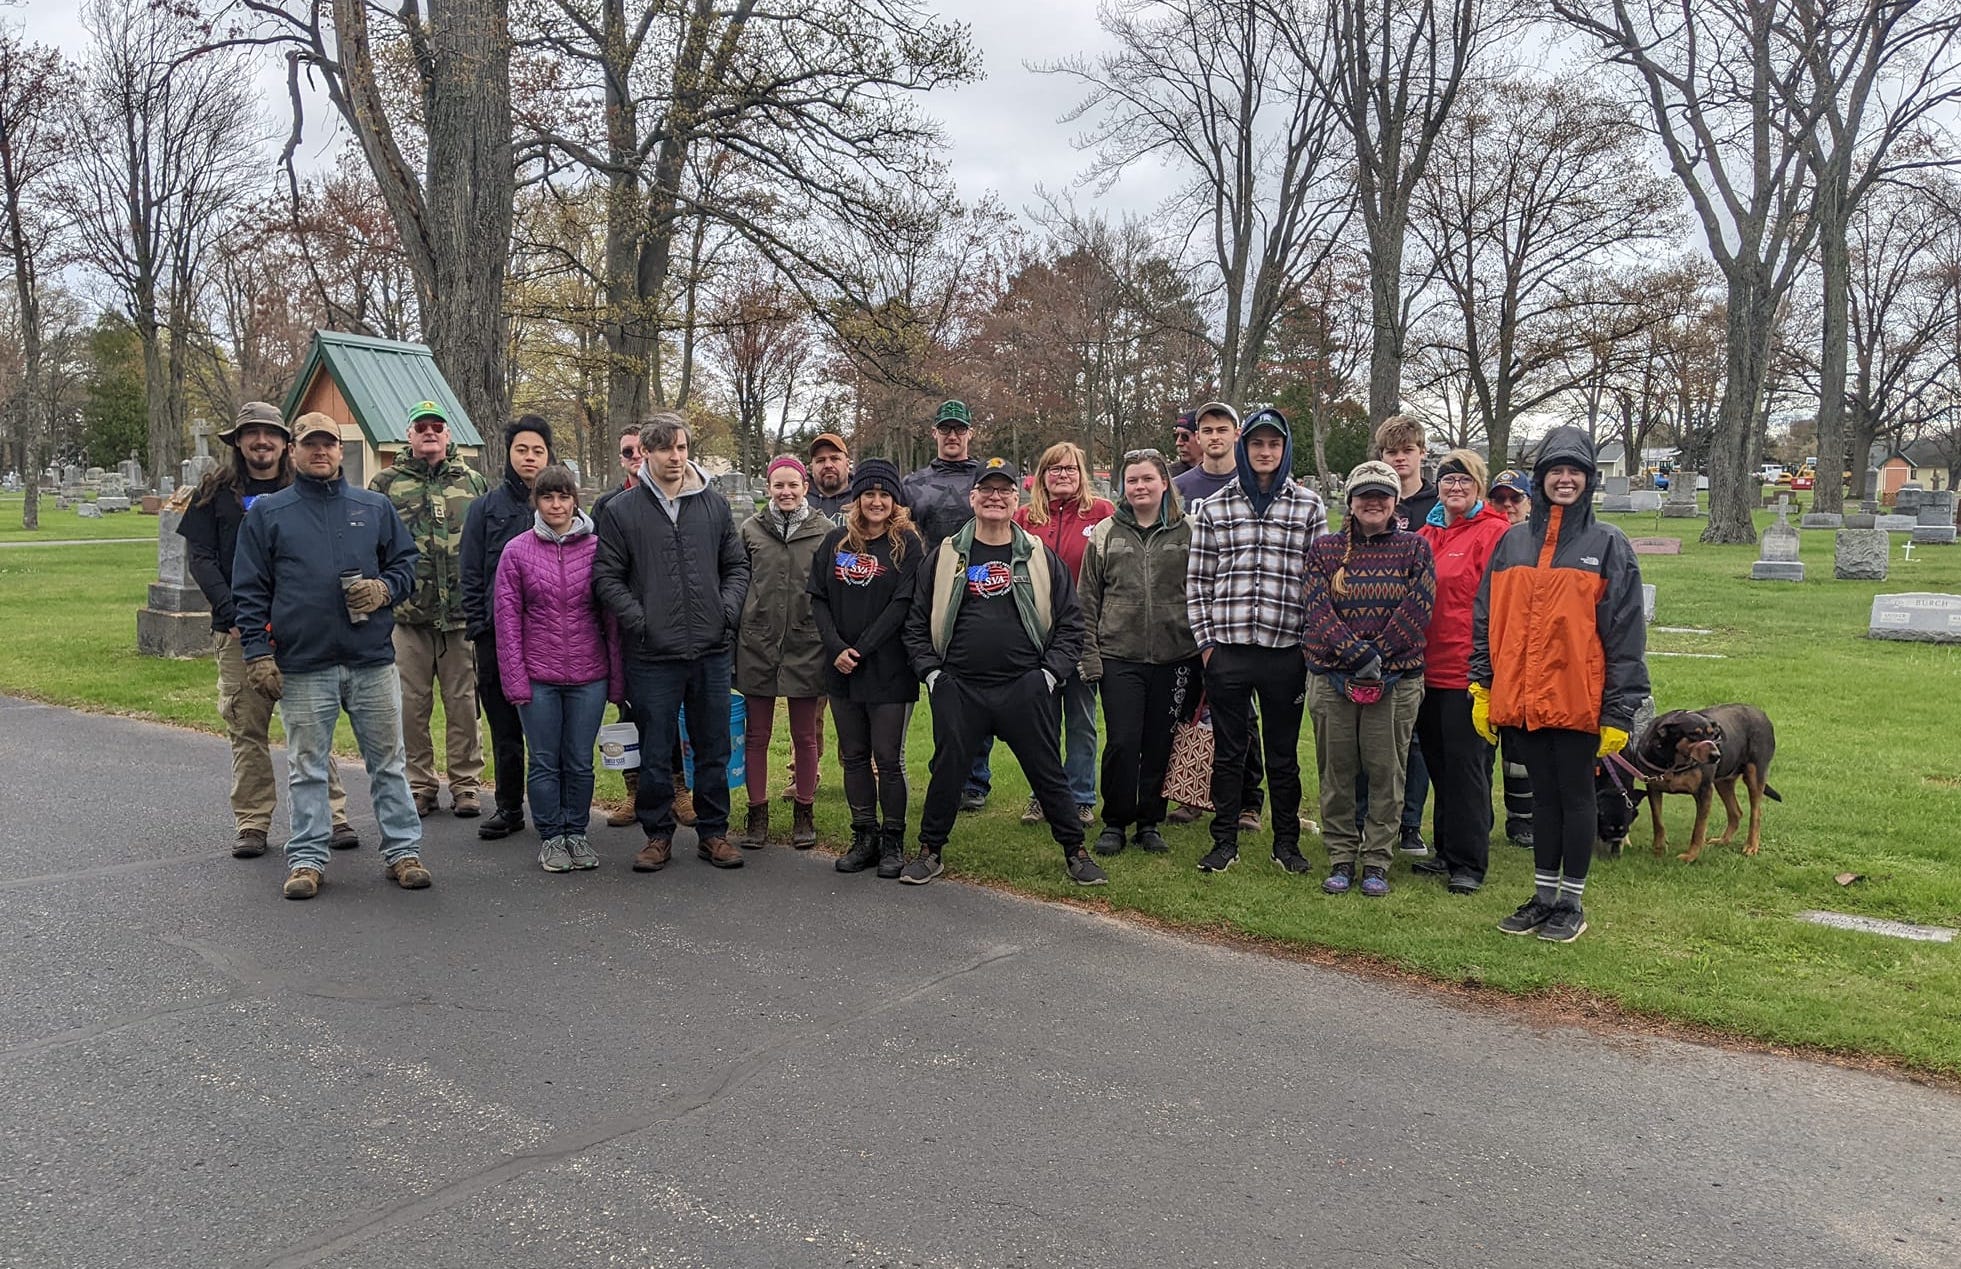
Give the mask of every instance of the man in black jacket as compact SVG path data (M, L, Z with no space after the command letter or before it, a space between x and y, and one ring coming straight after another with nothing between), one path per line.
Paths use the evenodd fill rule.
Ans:
M696 823L699 857L720 868L742 867L742 854L727 840L730 806L727 769L731 751L729 720L733 649L749 578L749 565L728 503L689 457L690 433L681 416L665 411L653 416L641 434L645 465L638 485L607 502L597 518L598 553L593 568L594 594L618 619L628 692L641 730L636 812L647 841L632 863L635 871L656 872L670 861L675 823L672 786L664 769L676 737L677 712L685 708L688 739L693 749Z
M502 483L471 504L465 520L461 564L465 635L474 645L478 669L477 696L492 739L496 810L477 828L480 840L499 840L522 828L525 774L523 725L517 708L503 695L494 631L494 588L499 560L507 543L532 527L531 485L551 459L552 432L547 420L528 414L505 427L506 467Z
M309 413L295 421L296 475L293 485L258 499L240 531L234 567L234 596L247 684L269 700L278 700L288 746L291 837L286 846L289 874L282 892L290 899L311 899L324 881L330 826L327 778L337 720L344 709L365 762L388 876L404 889L427 888L432 877L419 858L422 825L407 784L399 684L394 667L392 606L413 593L418 551L387 498L349 485L342 477L339 425L323 414Z
M278 790L269 751L269 726L274 703L247 687L231 582L237 538L248 508L263 496L285 488L292 482L291 433L277 408L261 400L243 403L230 429L218 435L232 450L226 461L203 477L176 531L185 542L190 571L211 610L219 688L219 708L231 747L233 776L230 797L235 823L234 858L253 858L264 854ZM327 763L327 784L332 823L330 846L335 849L357 848L360 840L347 820L346 801L335 763Z

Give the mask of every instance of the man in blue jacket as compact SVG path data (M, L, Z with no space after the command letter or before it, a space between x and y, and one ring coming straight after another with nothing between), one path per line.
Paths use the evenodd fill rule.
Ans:
M282 893L289 899L311 899L323 883L331 823L327 778L336 723L344 708L366 764L388 877L405 889L425 888L432 878L419 859L421 824L406 779L399 684L394 669L392 606L413 592L418 551L387 497L347 485L341 474L342 451L338 425L324 414L309 413L294 423L296 478L291 486L258 499L240 530L232 585L248 687L278 703L287 738L292 832L286 847L289 874Z

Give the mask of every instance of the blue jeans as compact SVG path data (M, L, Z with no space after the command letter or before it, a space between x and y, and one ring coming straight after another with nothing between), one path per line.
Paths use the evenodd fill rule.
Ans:
M1061 688L1064 772L1072 796L1079 807L1095 804L1098 757L1097 702L1096 686L1085 682L1073 671ZM990 736L982 746L967 779L964 791L987 796L991 790L990 757L994 738Z
M586 832L595 782L592 752L606 706L607 682L603 679L573 686L531 681L532 701L517 705L530 754L526 785L536 829L542 839Z
M685 704L694 759L694 801L699 839L727 836L730 812L728 777L731 742L729 726L732 654L724 650L689 661L649 661L629 659L625 667L628 693L641 729L636 817L647 838L671 840L674 832L672 755L678 740L678 714Z
M369 777L371 800L381 834L381 854L388 863L418 855L423 829L407 784L399 680L392 663L286 674L279 709L288 744L290 816L292 832L285 849L289 868L308 867L324 872L329 855L331 824L327 774L331 763L334 728L343 709L347 714Z

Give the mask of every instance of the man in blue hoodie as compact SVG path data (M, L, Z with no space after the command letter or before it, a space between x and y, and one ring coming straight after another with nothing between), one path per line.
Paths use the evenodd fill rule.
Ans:
M387 497L348 485L341 473L342 451L338 425L324 414L308 413L294 423L296 479L286 488L259 498L240 529L234 564L233 591L247 686L278 703L287 739L292 832L286 848L289 873L283 892L288 899L311 899L324 882L331 824L327 776L337 718L345 709L367 769L387 875L405 890L428 887L432 878L419 859L422 825L407 783L399 682L394 669L393 606L413 594L418 553L406 528Z
M1291 479L1291 432L1283 415L1269 408L1247 418L1237 441L1237 480L1200 500L1193 515L1192 549L1187 574L1187 610L1204 665L1205 692L1211 708L1214 733L1212 849L1199 863L1200 871L1222 872L1237 859L1243 782L1256 697L1261 718L1276 864L1291 874L1312 871L1299 849L1301 788L1298 746L1306 683L1304 578L1309 544L1326 531L1326 511L1318 494Z

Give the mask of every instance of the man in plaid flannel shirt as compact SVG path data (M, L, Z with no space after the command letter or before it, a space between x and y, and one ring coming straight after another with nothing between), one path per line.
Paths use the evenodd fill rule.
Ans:
M1327 529L1326 509L1319 495L1291 479L1292 438L1285 416L1269 408L1246 419L1236 446L1238 480L1201 501L1195 510L1187 585L1188 613L1204 664L1204 679L1214 727L1212 850L1199 862L1200 871L1223 872L1237 859L1243 776L1252 727L1254 698L1258 698L1270 799L1274 862L1291 874L1311 871L1299 849L1302 787L1297 752L1307 677L1302 649L1305 615L1303 581L1309 544Z

